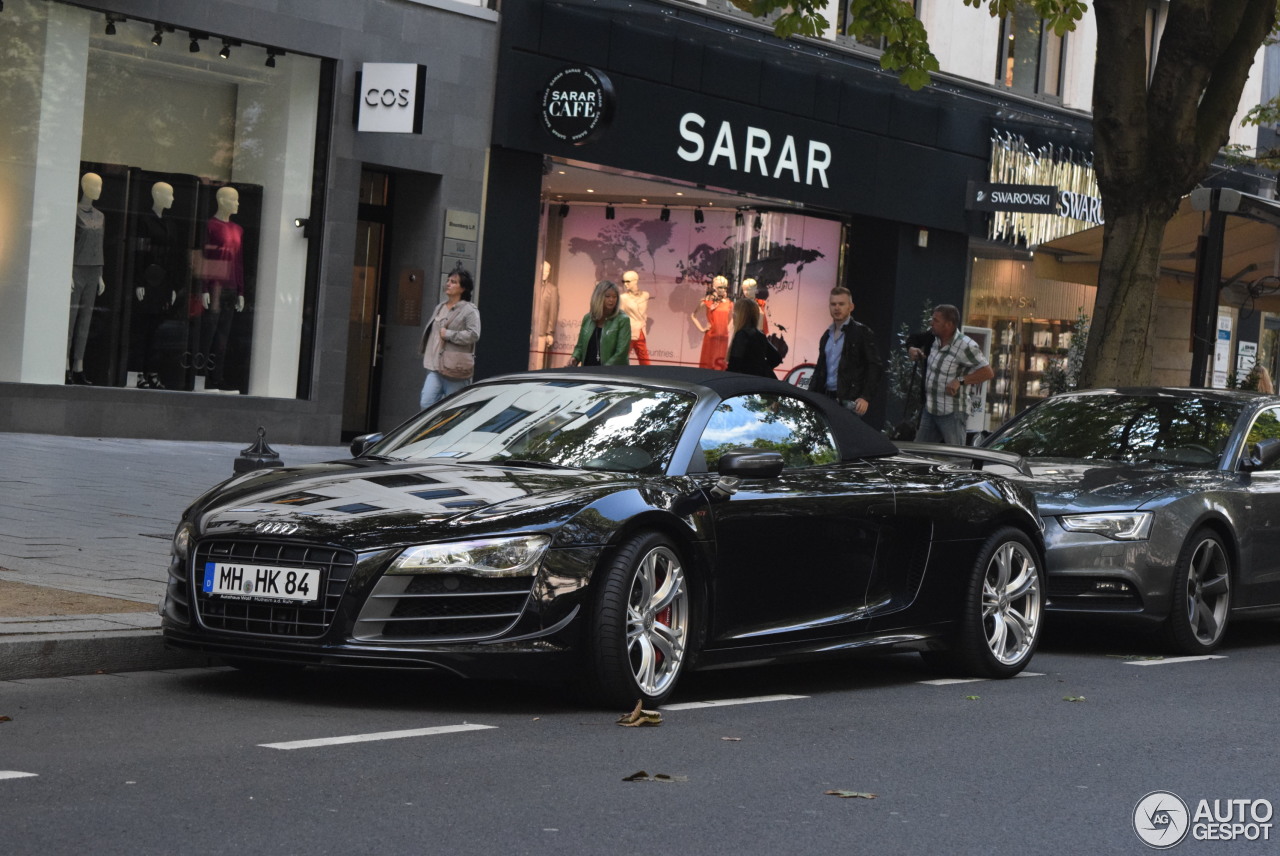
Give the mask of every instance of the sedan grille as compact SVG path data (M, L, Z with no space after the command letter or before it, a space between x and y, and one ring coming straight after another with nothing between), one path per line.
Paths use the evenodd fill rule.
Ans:
M322 636L329 627L353 570L356 558L354 552L322 546L267 542L227 541L206 541L198 545L192 565L192 589L196 594L196 606L200 622L209 629L277 637L314 638ZM201 575L207 561L226 563L320 570L321 595L315 602L303 604L270 604L227 599L203 593Z

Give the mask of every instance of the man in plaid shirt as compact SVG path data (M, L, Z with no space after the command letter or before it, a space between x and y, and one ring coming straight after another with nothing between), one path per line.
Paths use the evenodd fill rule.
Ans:
M994 377L994 372L984 357L981 348L973 339L960 332L960 313L954 305L942 304L933 309L930 326L936 340L927 355L925 378L925 405L916 441L965 445L967 412L963 387L982 383ZM908 351L910 358L918 361L926 356L923 350L912 346Z

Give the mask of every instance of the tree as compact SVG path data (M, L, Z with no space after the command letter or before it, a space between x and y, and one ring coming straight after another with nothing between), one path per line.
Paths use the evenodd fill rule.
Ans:
M1171 0L1154 67L1148 72L1145 26L1148 0L1093 0L1098 33L1093 95L1095 167L1106 216L1093 322L1081 377L1081 387L1146 384L1151 373L1149 343L1153 331L1160 250L1166 228L1183 196L1198 185L1225 144L1255 55L1277 22L1277 0ZM938 64L929 49L925 32L905 0L850 0L850 35L884 37L887 45L880 64L897 72L904 83L918 89ZM828 0L732 0L739 8L761 17L771 15L778 35L820 35L827 25L821 14ZM1060 34L1073 29L1089 7L1080 0L1025 0ZM962 0L967 6L987 7L992 16L1008 16L1020 0Z

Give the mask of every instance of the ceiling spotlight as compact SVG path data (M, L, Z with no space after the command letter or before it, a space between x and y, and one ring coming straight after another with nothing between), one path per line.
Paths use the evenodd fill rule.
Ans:
M569 210L569 205L566 203L559 205L558 216L562 218L567 217Z
M200 51L200 47L198 39L194 36L192 36L189 46L189 52L193 53L197 53Z
M151 39L151 44L158 47L162 44L163 38L163 28L161 24L156 24L154 33Z
M271 68L276 68L276 58L285 54L285 51L274 48L267 48L267 58L265 64L266 67Z
M695 208L694 217L694 222L697 224L702 224L704 221L704 216L702 211L700 207Z
M106 17L105 34L109 36L113 36L117 34L116 24L118 20L123 21L123 19L117 19L112 13L107 13Z
M670 211L668 207L665 206L661 209L659 217L662 222L668 222L670 218Z
M605 213L605 217L607 220L611 220L615 219L615 210L613 204L606 205Z
M224 40L222 48L219 53L219 57L224 60L229 58L230 54L230 49L231 45L228 41Z

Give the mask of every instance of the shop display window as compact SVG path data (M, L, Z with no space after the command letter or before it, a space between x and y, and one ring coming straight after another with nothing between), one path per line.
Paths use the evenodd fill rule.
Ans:
M10 64L0 96L8 124L0 140L0 318L0 380L295 397L303 337L308 242L294 220L310 213L323 61L158 23L114 17L108 29L103 14L49 0L11 0L6 6L0 48Z
M843 281L841 267L845 230L843 222L787 211L760 210L752 208L664 209L652 206L546 205L541 275L533 284L534 321L530 343L530 369L568 365L596 282L608 280L618 285L622 306L632 322L631 364L668 364L724 368L733 298L750 295L762 306L764 331L784 358L777 370L779 378L817 359L817 344L830 319L827 306L830 289ZM635 290L624 288L624 273L636 273ZM723 298L716 296L719 277L723 277Z

